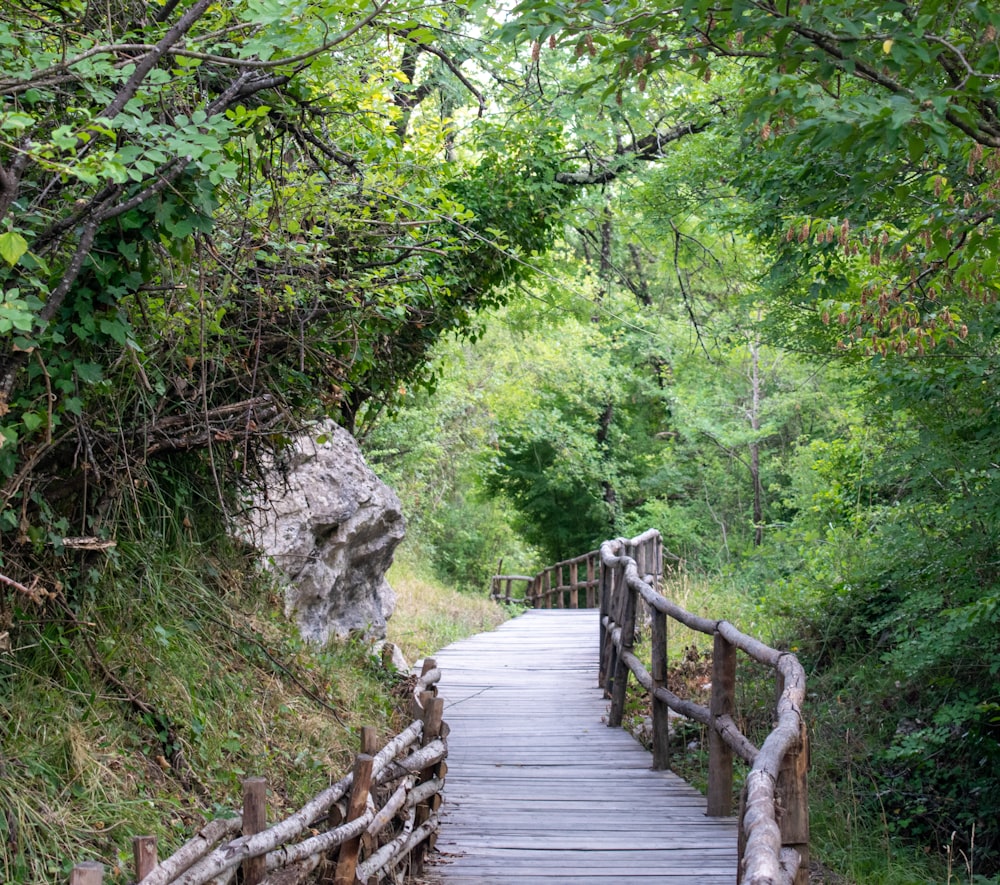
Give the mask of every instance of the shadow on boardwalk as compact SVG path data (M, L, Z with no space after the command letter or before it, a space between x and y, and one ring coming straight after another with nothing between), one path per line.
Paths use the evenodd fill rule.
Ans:
M598 613L594 610L539 610L528 612L493 631L455 643L436 655L443 676L439 687L446 704L444 716L450 725L448 771L440 835L422 881L427 885L470 885L474 883L642 883L729 885L737 879L737 819L706 818L704 797L672 773L651 771L651 756L627 732L604 725L607 703L598 687Z

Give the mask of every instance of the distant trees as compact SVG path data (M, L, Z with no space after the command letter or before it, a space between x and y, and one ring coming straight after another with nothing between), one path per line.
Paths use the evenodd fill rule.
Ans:
M535 41L541 53L574 55L578 81L608 106L649 108L658 100L677 116L687 107L717 107L704 134L669 152L645 217L662 220L654 253L669 254L693 219L726 218L756 252L756 267L742 286L744 308L763 307L746 345L776 347L837 364L848 404L836 439L834 422L803 422L815 436L791 447L782 471L759 471L765 514L780 511L780 530L765 533L762 555L741 562L773 605L786 598L815 625L825 651L874 656L898 686L883 702L887 717L917 723L888 736L873 769L891 825L929 845L955 841L968 853L973 829L979 869L1000 867L1000 830L996 827L997 672L1000 667L995 460L999 437L993 388L998 369L1000 211L1000 12L994 4L937 2L711 3L546 3L524 0L506 34ZM693 294L683 253L675 253L676 285L691 320L706 329L706 302ZM715 482L704 504L718 517L731 486ZM690 434L711 412L705 397L678 429ZM662 515L690 512L694 497L686 493ZM749 460L763 439L750 422Z

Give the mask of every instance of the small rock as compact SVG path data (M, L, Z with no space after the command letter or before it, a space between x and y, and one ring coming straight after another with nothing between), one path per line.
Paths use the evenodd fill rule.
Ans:
M382 664L385 670L394 670L399 673L405 674L409 674L410 668L401 650L394 643L386 642L382 645L381 654Z

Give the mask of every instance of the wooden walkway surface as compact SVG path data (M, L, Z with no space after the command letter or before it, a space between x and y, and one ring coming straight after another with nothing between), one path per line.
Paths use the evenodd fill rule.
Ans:
M439 690L445 701L444 719L450 724L448 768L440 834L423 880L426 885L507 885L512 882L527 885L605 885L609 883L730 885L736 881L737 851L736 820L706 818L704 797L672 773L651 771L651 755L623 730L608 728L602 719L608 706L598 685L598 614L596 610L532 610L492 631L457 642L435 655L443 674Z

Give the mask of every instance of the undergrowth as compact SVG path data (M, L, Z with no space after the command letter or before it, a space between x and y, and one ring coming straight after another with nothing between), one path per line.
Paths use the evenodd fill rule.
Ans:
M115 885L129 880L132 836L157 834L161 858L169 855L205 821L239 807L241 779L259 774L269 778L268 819L283 817L348 770L363 725L375 726L383 740L404 725L398 675L386 670L363 640L332 642L322 649L304 644L284 616L280 590L258 572L256 556L227 539L210 512L202 523L193 509L139 515L109 553L65 552L62 591L37 607L8 595L0 612L10 645L0 651L0 881L10 883L63 883L74 863L96 859L106 864L105 882ZM413 656L491 622L485 605L471 619L458 618L465 599L452 606L444 589L402 578L396 640ZM429 614L414 612L432 598Z

